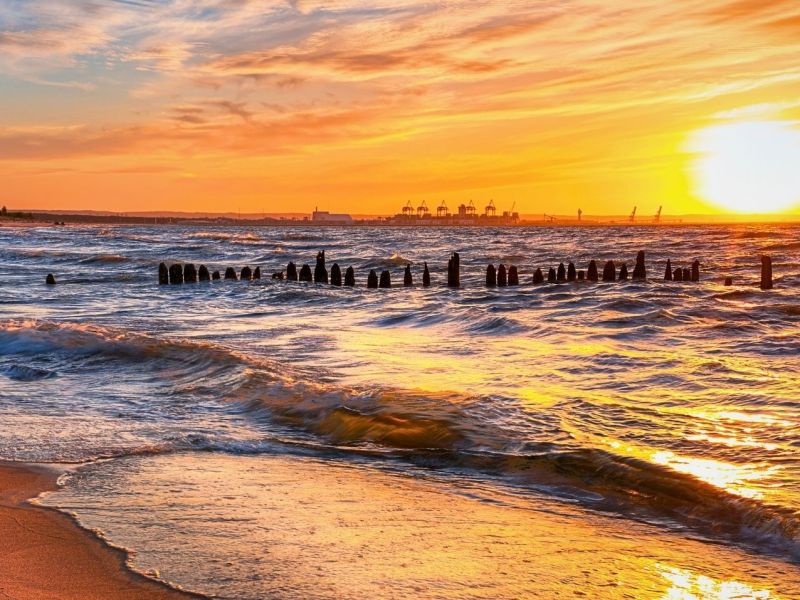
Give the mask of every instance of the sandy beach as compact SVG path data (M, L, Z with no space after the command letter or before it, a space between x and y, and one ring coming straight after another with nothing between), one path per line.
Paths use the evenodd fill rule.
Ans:
M0 597L4 600L62 600L81 599L114 600L118 599L159 600L200 597L176 591L126 569L125 553L109 546L100 539L82 529L64 514L28 503L29 499L56 487L57 472L43 467L21 464L0 463L0 586Z

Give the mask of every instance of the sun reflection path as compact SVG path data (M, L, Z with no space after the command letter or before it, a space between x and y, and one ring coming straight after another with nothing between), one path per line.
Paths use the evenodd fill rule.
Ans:
M743 600L747 599L760 600L775 598L768 590L757 590L744 583L733 581L717 581L707 576L696 574L686 570L675 567L657 563L656 567L664 578L670 582L671 586L663 595L662 600Z

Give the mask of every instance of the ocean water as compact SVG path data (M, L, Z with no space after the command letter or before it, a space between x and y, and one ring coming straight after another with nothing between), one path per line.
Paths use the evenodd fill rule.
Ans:
M359 228L85 227L0 229L0 459L64 464L63 489L42 498L131 552L131 567L179 586L223 598L800 598L800 227L788 225L466 229ZM647 251L648 281L531 285L532 271L572 261L583 270L591 259L633 263L638 249ZM206 264L211 270L261 266L262 280L158 286L157 268L160 261ZM317 250L326 250L327 262L356 268L356 289L270 280L289 261L313 266ZM485 289L485 266L491 262L517 265L522 286ZM662 282L666 258L676 266L703 265L700 284ZM461 253L462 290L444 286L449 252ZM775 290L757 288L760 253L773 256ZM369 269L390 269L395 288L366 290ZM404 264L412 263L416 287L401 288ZM423 261L432 269L432 287L419 287ZM50 271L59 285L43 285Z

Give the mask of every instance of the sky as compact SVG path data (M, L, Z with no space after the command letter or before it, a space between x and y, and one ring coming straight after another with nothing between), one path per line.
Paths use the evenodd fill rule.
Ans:
M314 209L393 215L407 202L454 206L473 199L480 208L492 198L500 211L559 214L628 214L636 204L641 214L653 214L661 204L666 214L775 211L800 214L800 167L800 104L800 2L796 0L495 0L294 0L1 0L0 17L0 202L11 208L226 212L306 212ZM749 196L728 202L728 196L745 189L772 196L775 181L785 201L763 204ZM747 174L748 156L761 157L766 164ZM737 155L726 163L724 153L733 144Z

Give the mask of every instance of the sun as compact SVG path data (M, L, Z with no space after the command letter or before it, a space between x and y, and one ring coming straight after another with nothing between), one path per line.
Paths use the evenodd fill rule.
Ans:
M688 149L695 156L691 166L694 191L699 197L724 209L741 213L779 213L800 204L800 130L793 121L753 121L719 124L697 131L689 138Z

